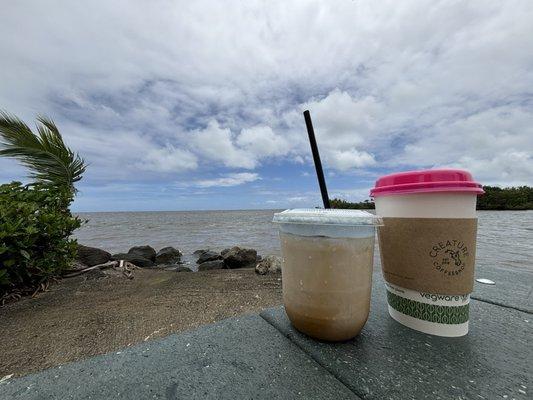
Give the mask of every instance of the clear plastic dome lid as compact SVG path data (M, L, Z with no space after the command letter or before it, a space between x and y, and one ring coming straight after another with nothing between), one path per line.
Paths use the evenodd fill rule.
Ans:
M366 211L347 209L289 209L274 215L273 222L283 224L299 224L322 225L353 226L378 226L383 224L381 218Z

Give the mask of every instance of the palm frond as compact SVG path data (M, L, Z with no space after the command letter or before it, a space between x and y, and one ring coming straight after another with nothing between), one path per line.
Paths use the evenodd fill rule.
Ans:
M56 125L52 120L42 116L37 117L37 133L33 132L25 123L15 116L0 110L0 155L17 159L30 170L29 176L41 182L46 182L58 186L67 187L74 191L74 183L80 180L87 167L83 159L66 146Z

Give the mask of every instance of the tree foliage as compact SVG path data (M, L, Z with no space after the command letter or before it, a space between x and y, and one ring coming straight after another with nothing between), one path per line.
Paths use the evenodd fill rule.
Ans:
M23 185L19 182L0 185L0 300L5 293L15 289L33 287L58 274L69 266L76 254L76 241L70 238L74 230L80 226L81 220L71 214L69 208L76 192L74 184L81 179L86 167L83 159L66 146L60 133L53 121L45 117L39 117L36 134L22 121L15 116L0 111L0 156L15 158L28 168L30 177L36 181L28 185Z
M516 187L502 188L490 186L483 186L485 194L478 198L477 207L480 210L529 210L533 209L533 187L526 186Z
M42 282L51 276L56 275L68 267L75 256L76 248L76 241L70 238L74 230L80 226L82 220L73 216L68 208L72 198L72 192L63 188L52 187L41 183L30 185L23 185L19 182L0 185L0 298L2 293L18 287L33 286Z
M502 188L490 186L483 186L485 194L478 197L477 206L477 210L533 210L533 187L526 186L516 187ZM369 200L362 202L351 202L341 199L335 198L330 201L332 208L351 209L375 209L374 202Z
M343 209L374 209L375 207L374 202L369 200L365 200L364 202L349 202L345 200L337 198L335 198L330 200L330 204L332 208Z
M16 117L0 110L0 155L17 159L28 168L30 177L40 182L48 183L57 187L68 188L74 192L74 183L81 179L86 167L83 159L66 146L58 129L52 120L42 116L37 118L37 133L33 132L24 122Z

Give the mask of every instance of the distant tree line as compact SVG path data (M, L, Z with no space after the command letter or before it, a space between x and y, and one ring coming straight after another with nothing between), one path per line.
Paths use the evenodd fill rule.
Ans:
M374 202L370 200L366 200L362 202L349 202L342 199L334 198L335 199L330 199L330 204L332 208L343 209L374 209L375 207Z
M533 187L525 186L505 188L502 188L490 186L483 186L485 194L478 198L477 207L480 210L533 210Z
M477 206L477 210L533 210L533 187L526 186L503 188L488 186L483 186L485 194L478 197ZM362 202L349 202L342 199L335 198L330 200L331 208L348 209L375 209L374 201L366 200Z

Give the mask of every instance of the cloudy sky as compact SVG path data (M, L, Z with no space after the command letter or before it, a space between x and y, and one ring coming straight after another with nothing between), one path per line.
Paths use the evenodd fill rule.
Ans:
M313 118L331 195L362 201L378 175L402 170L450 166L469 169L480 183L504 186L533 183L533 8L530 1L291 1L60 1L4 1L0 17L0 107L30 122L40 113L55 119L67 142L90 163L73 208L78 211L279 208L321 204L301 111L309 109ZM0 182L23 178L24 170L11 160L0 160Z

